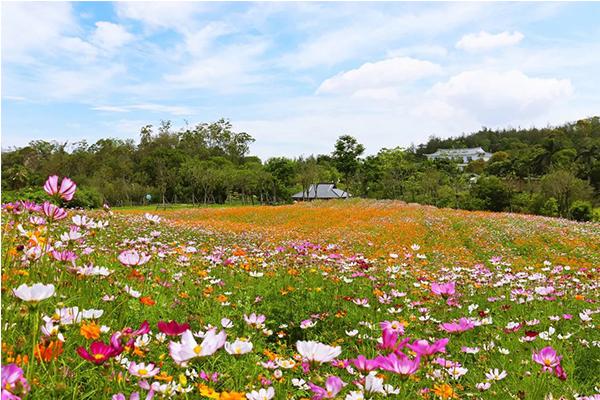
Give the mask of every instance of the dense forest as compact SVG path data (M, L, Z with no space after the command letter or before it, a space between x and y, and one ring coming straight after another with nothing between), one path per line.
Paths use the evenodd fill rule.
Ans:
M156 128L150 125L141 128L139 145L134 140L102 139L91 145L84 141L73 143L34 141L25 147L2 152L2 201L7 202L19 196L35 199L44 195L38 190L48 176L54 174L72 177L78 184L80 189L73 205L96 208L105 202L111 205L132 205L147 202L147 194L151 194L151 202L203 204L216 203L276 204L290 202L292 194L318 182L335 182L356 197L391 199L464 209L521 212L588 220L599 216L592 208L600 203L600 117L594 117L556 127L496 130L484 129L472 134L445 139L432 137L424 144L407 148L382 149L375 155L364 156L365 148L353 137L343 134L332 147L332 153L298 158L274 157L264 161L248 154L254 138L246 132L235 132L227 119L174 131L170 121L164 121ZM479 147L494 154L489 161L474 160L462 170L451 160L428 160L424 155L441 148L462 148Z

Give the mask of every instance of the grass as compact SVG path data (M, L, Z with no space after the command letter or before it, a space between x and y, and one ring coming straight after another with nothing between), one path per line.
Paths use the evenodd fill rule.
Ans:
M81 228L83 239L65 241L60 239L72 223L71 218L48 223L45 228L31 224L28 213L16 214L3 210L2 361L31 368L29 398L109 398L116 393L148 392L137 384L142 380L127 371L127 362L152 362L162 371L158 378L148 379L160 396L183 398L232 398L222 392L248 393L273 386L276 399L313 397L314 393L306 386L292 384L296 378L321 386L334 374L346 383L337 399L360 391L366 375L347 365L315 364L305 373L296 345L298 341L312 340L341 348L340 360L386 355L390 351L378 348L382 321L401 321L410 340L449 338L445 353L421 359L419 369L409 377L379 369L378 374L399 393L388 398L429 398L542 399L549 394L569 398L594 393L600 382L597 370L600 360L599 305L600 225L533 216L451 210L392 202L354 200L342 202L317 202L282 206L182 207L156 211L153 207L119 208L111 214L104 212L85 213L90 218L109 221L108 228ZM177 366L169 350L169 341L180 342L180 337L160 337L157 321L188 322L193 333L215 327L226 332L228 343L240 337L253 343L252 351L235 357L222 349L209 356L191 359L187 367ZM136 344L98 366L80 357L75 350L98 340L108 343L112 334L138 328L146 320L152 332L132 338ZM11 290L23 283L54 283L57 294L35 305L16 298ZM557 350L568 379L562 381L531 360L533 352L548 346ZM71 250L78 256L73 264L45 255L36 260L27 260L28 251L47 242L58 250ZM58 342L57 331L65 337L61 353L42 359L24 361L34 345ZM70 324L55 311L67 307L102 310L102 316ZM141 266L124 266L116 257L126 249L152 256ZM445 333L439 324L466 317L478 326L460 333ZM55 318L57 330L47 337L35 328L35 316ZM456 294L449 298L434 294L430 287L437 282L456 282ZM90 264L108 268L109 276L79 275L74 268ZM491 383L486 391L478 389L492 369L506 372L506 378ZM266 316L263 327L250 326L243 317L253 313ZM294 360L294 368L270 367L269 361ZM85 329L91 323L106 327L92 339ZM193 372L219 373L216 383L197 377ZM448 362L459 363L465 374L453 377ZM144 215L149 212L162 218L158 223L149 221ZM233 327L222 328L222 318L231 319ZM475 354L465 353L464 347L479 348ZM384 394L364 394L372 398L385 398ZM405 347L401 351L411 358L415 355ZM141 293L135 298L125 286Z

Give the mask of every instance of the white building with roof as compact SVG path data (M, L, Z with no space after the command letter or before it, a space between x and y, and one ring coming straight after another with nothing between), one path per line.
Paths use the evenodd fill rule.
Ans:
M459 163L459 167L463 168L472 161L480 159L484 161L488 161L491 158L492 154L487 152L480 147L475 148L453 149L438 149L433 153L425 155L429 160L444 159L448 159L456 161Z
M352 196L347 192L337 188L334 183L316 183L318 184L311 185L307 191L302 191L297 193L292 196L292 199L297 201L308 200L308 201L313 200L319 199L323 200L338 199L346 199Z

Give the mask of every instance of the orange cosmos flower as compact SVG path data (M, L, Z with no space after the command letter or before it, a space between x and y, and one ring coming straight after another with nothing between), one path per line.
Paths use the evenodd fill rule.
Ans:
M81 335L87 339L98 339L100 336L100 328L94 321L88 323L84 322L81 324L80 333Z
M140 297L140 302L145 305L152 306L156 304L157 303L153 300L152 300L150 296L142 296L144 297Z
M53 360L53 359L57 359L59 355L63 354L63 344L60 340L50 341L47 345L41 344L37 344L34 354L37 359L41 361L49 362Z
M236 392L228 392L224 391L220 393L220 400L242 400L246 397L244 397L244 393Z
M446 384L441 384L443 385L435 385L434 388L433 393L437 396L442 398L443 399L457 399L458 397L457 393L455 391L450 385Z

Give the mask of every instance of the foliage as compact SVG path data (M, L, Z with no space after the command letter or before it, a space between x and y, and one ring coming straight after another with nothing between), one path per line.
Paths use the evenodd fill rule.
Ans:
M590 202L578 200L579 201L574 201L569 210L569 215L574 219L578 221L588 221L592 220L592 216L593 208Z

